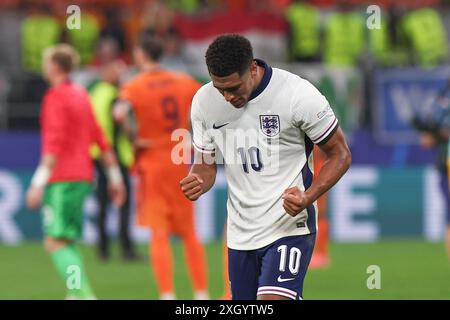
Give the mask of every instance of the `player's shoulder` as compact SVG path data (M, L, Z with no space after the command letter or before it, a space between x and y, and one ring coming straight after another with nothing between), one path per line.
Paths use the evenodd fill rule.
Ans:
M69 99L69 101L75 99L79 99L81 95L82 97L87 96L87 90L81 85L77 83L70 81L66 81L68 82L63 83L57 86L49 88L46 93L44 98L51 99L63 99L61 100Z
M313 98L322 99L323 96L319 89L308 80L296 74L286 70L274 68L275 79L279 81L283 82L283 88L292 92L291 96L298 102L307 99L315 99Z
M208 82L200 87L195 94L192 101L192 112L199 112L204 114L207 113L214 112L220 105L224 103L224 99L213 85L212 82Z
M319 91L311 82L297 74L291 72L287 70L277 68L273 68L275 77L274 78L279 81L284 82L287 88L303 94L305 96L313 94L317 94Z
M146 73L140 72L138 73L133 75L128 78L122 85L124 87L129 88L133 87L138 86L144 83L146 78Z
M210 81L200 87L194 96L193 101L197 104L202 105L206 104L213 105L222 102L222 97L218 91L213 85L212 81Z

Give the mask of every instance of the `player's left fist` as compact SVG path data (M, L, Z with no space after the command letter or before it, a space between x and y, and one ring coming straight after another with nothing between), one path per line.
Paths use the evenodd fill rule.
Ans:
M310 200L306 194L297 187L292 187L285 190L282 196L283 202L283 207L289 215L294 216L294 217L306 208L310 204Z
M26 197L26 204L29 209L37 209L41 204L44 191L45 190L41 187L31 186L30 187L27 192Z

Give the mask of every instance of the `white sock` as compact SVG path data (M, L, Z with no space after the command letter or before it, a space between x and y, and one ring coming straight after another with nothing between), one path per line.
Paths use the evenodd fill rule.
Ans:
M201 290L203 291L196 291L194 294L194 300L209 300L209 295L207 291L205 290Z
M176 299L174 293L172 292L165 292L167 293L162 293L160 297L161 300L174 300Z

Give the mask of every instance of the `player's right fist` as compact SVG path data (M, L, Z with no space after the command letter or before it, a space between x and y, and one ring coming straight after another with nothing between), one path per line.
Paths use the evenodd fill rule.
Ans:
M203 181L200 177L200 176L194 173L193 173L184 178L180 181L180 185L181 189L186 197L190 200L193 201L197 200L202 194L203 192L203 186L202 188Z

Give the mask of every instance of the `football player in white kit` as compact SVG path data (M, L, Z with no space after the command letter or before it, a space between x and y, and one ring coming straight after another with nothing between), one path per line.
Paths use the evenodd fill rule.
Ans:
M236 300L261 299L302 299L302 287L307 268L313 251L317 229L317 211L315 201L341 178L351 164L351 154L337 120L325 97L309 82L289 72L271 67L262 60L254 59L251 43L242 36L230 34L220 36L213 41L206 53L206 62L212 81L203 86L193 98L191 114L195 160L189 175L180 182L181 188L187 198L194 201L211 188L215 180L218 162L223 158L228 186L228 200L227 241L232 298ZM317 143L326 156L326 162L313 182L312 145Z

